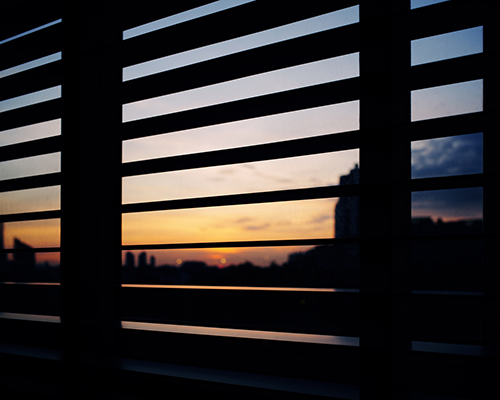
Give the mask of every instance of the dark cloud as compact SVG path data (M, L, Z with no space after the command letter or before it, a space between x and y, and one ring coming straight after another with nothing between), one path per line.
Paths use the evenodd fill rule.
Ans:
M242 228L245 230L249 230L254 231L259 230L263 230L267 229L270 225L269 223L267 223L260 225L257 226L253 225L249 225Z
M483 161L483 146L482 133L419 141L412 143L412 178L420 178L481 173Z

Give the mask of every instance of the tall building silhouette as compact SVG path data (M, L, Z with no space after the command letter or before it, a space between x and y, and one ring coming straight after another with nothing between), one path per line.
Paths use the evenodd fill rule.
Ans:
M35 254L33 251L29 251L33 248L27 244L16 238L14 240L14 250L24 250L26 251L14 252L14 262L16 266L20 271L25 272L29 272L34 270L36 266L36 261Z
M148 266L147 263L147 256L145 252L143 252L139 254L138 261L138 267L141 268L145 268Z
M3 223L0 222L0 271L5 269L7 266L7 254L3 251L5 250L4 243L4 227Z
M135 266L135 258L133 253L127 251L126 256L125 264L127 268L134 268Z
M341 197L337 203L335 210L335 230L334 234L335 238L350 238L359 236L359 196L351 196L349 197ZM340 185L344 185L359 184L359 167L357 163L349 174L340 177Z

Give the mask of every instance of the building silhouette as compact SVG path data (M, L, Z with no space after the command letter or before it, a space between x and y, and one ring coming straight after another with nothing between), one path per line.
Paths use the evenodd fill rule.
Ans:
M359 236L359 198L356 196L351 196L347 197L340 197L335 208L335 227L334 238L350 238ZM351 185L359 183L359 167L357 163L349 174L340 177L340 185Z
M13 256L15 265L17 269L21 272L28 273L34 271L36 266L36 259L35 254L32 250L32 247L15 237L14 242L14 250L22 250L14 252Z
M138 261L138 267L141 268L145 268L148 266L147 261L147 254L144 252L143 252L139 254Z
M128 268L134 268L135 266L135 258L133 253L129 252L127 252L126 255L125 266Z

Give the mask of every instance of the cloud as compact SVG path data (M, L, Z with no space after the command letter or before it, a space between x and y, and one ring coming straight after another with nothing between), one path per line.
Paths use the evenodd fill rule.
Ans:
M267 229L270 225L269 223L264 223L266 224L258 225L249 225L242 228L245 230L255 231L258 230L263 230Z
M309 223L316 224L320 224L325 222L326 221L332 221L333 219L333 214L325 214L327 215L323 215L317 216L317 217L310 220Z
M255 219L247 217L246 217L242 218L241 218L235 221L236 224L243 224L251 221Z
M412 178L419 178L456 175L482 173L483 149L482 133L467 135L450 137L421 141L412 143Z

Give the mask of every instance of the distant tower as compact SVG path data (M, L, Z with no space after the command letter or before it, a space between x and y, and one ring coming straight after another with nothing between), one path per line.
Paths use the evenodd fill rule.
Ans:
M355 196L349 197L340 197L335 208L335 238L350 238L359 236L359 197ZM340 178L340 185L359 184L359 167L357 163L354 169L352 169L348 175L342 176Z
M143 252L139 254L138 261L138 267L141 268L146 268L147 266L147 257L145 252Z
M134 268L135 266L135 258L133 253L129 252L127 252L126 255L125 266L128 268Z
M156 257L152 256L150 258L150 267L155 268L155 258Z

